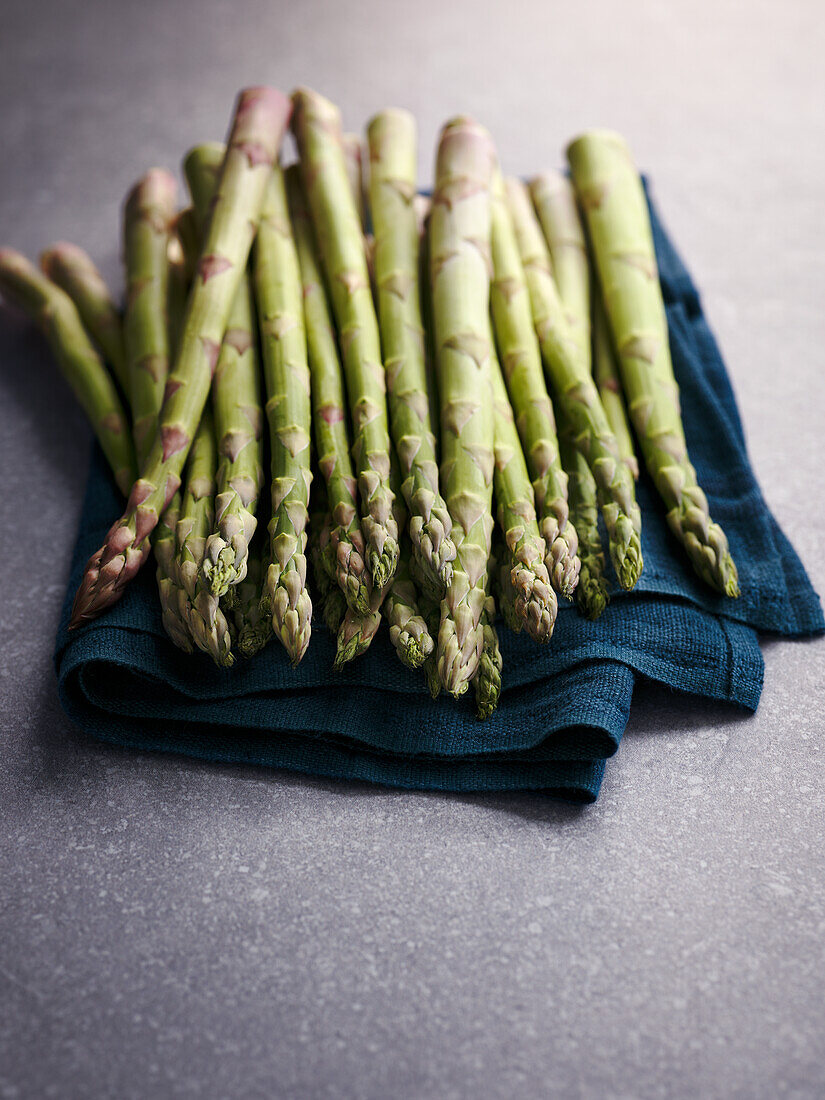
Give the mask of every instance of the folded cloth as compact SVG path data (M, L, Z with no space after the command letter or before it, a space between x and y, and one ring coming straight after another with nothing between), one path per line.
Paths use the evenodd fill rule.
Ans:
M69 634L67 628L72 598L89 555L99 546L121 503L99 451L95 449L55 654L60 699L67 713L84 731L99 739L136 748L177 752L210 760L264 764L332 777L361 779L402 787L454 790L541 789L576 802L596 799L607 759L616 751L627 721L636 679L645 677L675 689L755 710L761 693L763 666L756 630L799 637L825 631L820 603L796 554L766 506L750 468L741 425L726 370L702 313L699 295L651 206L651 214L689 449L716 520L725 528L739 570L742 595L737 601L717 596L696 578L666 524L663 508L645 475L637 486L643 521L644 574L634 593L617 593L598 623L586 622L570 605L561 608L552 642L545 647L501 629L505 684L497 712L484 723L474 717L470 698L430 700L421 676L402 667L383 630L366 654L339 672L333 671L334 638L316 621L308 653L295 671L275 641L253 659L221 672L205 656L180 654L163 634L152 567L145 569L120 602L102 618Z

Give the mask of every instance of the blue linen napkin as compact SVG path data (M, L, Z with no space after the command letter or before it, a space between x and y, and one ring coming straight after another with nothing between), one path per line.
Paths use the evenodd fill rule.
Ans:
M580 802L597 798L606 759L616 751L626 724L636 680L642 676L675 689L755 710L761 693L763 666L756 630L798 637L825 631L821 605L799 560L765 504L749 464L742 427L724 364L702 312L698 293L651 205L652 224L689 449L715 518L725 529L740 573L741 599L720 598L696 579L665 523L663 510L646 475L639 480L638 495L643 517L644 573L634 593L617 593L598 623L585 622L570 605L561 608L554 636L546 648L501 628L505 684L497 714L483 723L474 718L471 700L430 699L421 676L401 666L383 629L366 655L336 674L332 668L334 641L321 623L314 624L310 650L297 670L292 670L276 641L250 661L218 671L207 657L180 654L163 634L151 566L145 569L121 602L99 620L69 634L67 627L72 598L85 564L121 508L117 493L98 448L94 453L55 653L60 700L71 719L95 738L136 748L176 752L211 760L252 763L404 787L461 791L535 789Z

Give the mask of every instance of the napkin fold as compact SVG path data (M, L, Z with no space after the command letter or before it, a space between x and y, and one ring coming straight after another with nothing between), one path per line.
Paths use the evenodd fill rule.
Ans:
M471 698L430 700L422 677L399 664L384 627L366 654L339 672L333 671L334 638L316 621L308 654L294 671L277 642L228 671L217 670L207 657L177 652L162 629L152 567L145 568L120 602L100 619L69 634L67 627L72 599L89 555L98 547L122 505L99 449L94 451L55 652L59 697L69 717L90 736L134 748L175 752L217 761L252 763L332 777L365 780L400 787L461 791L535 789L583 803L597 798L606 761L617 749L628 719L635 682L644 677L678 690L755 711L762 688L763 664L756 631L800 638L825 631L821 605L798 557L764 502L748 459L742 427L726 368L703 315L699 294L651 205L651 217L689 450L715 520L725 528L739 572L742 595L737 601L717 596L694 576L680 547L667 528L662 507L646 474L637 483L643 526L644 572L633 593L614 592L611 604L597 623L585 622L570 605L561 608L552 642L543 647L501 628L504 686L498 711L484 723L474 717Z

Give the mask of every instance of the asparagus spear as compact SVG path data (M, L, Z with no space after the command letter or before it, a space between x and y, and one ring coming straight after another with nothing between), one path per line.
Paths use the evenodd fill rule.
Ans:
M310 639L312 606L306 583L306 530L310 482L310 434L311 428L310 383L300 267L291 228L283 172L276 166L269 185L254 253L254 279L262 338L271 459L272 517L269 524L271 559L265 586L275 633L283 644L293 665L299 664Z
M86 329L112 371L123 393L128 395L129 389L121 316L100 273L90 257L82 248L67 242L59 242L41 254L40 265L45 274L68 294L74 303Z
M563 306L569 334L575 343L577 352L589 366L591 359L590 318L591 314L590 273L585 236L579 215L572 186L565 176L557 172L548 172L530 181L529 189L550 255L553 279Z
M234 599L233 614L237 639L237 648L243 657L251 658L265 646L272 635L271 616L264 613L262 606L262 598L269 559L264 555L264 541L256 539L249 551L245 576L233 587Z
M600 292L596 287L592 305L592 350L594 379L609 422L616 438L621 458L636 480L639 475L639 468L634 446L621 381L620 368L616 358Z
M432 309L429 256L429 218L431 210L431 197L418 194L413 201L419 237L419 301L424 333L425 388L429 407L430 427L434 438L436 462L439 457L440 433L440 406L437 383L436 359L433 336Z
M505 558L514 594L514 606L519 631L523 626L533 639L541 643L548 642L552 634L557 612L557 602L544 561L546 548L537 523L531 483L500 367L494 351L489 359L494 411L495 465L493 482L499 525L504 538Z
M184 273L187 290L187 295L195 276L202 238L202 227L197 218L193 207L189 206L180 211L175 222L175 235L180 244L184 261Z
M581 562L581 571L576 593L577 607L585 617L593 621L599 618L609 601L608 587L604 574L604 554L598 526L598 505L597 488L586 459L562 430L560 441L562 459L569 478L569 500L571 513L579 534L579 551Z
M569 327L582 357L592 365L594 380L610 426L616 438L620 455L635 479L638 475L638 465L636 460L616 362L598 292L591 293L591 277L584 229L579 214L574 189L568 178L560 173L550 172L532 180L530 190L550 253L554 279L564 306Z
M250 542L257 527L256 510L263 481L262 452L263 418L257 324L251 283L248 275L242 279L231 309L212 384L212 404L220 458L217 476L216 525L207 542L203 562L204 577L211 592L219 597L245 577ZM204 225L208 218L225 149L218 142L194 147L185 158L184 169L193 199L193 208L196 224Z
M354 611L367 612L372 581L366 567L366 547L359 523L356 499L357 488L349 453L343 376L325 289L317 258L314 239L297 166L292 166L286 172L288 197L302 283L308 357L311 376L312 420L319 468L326 484L327 503L334 521L330 534L329 550L337 582L348 604Z
M402 539L398 566L389 587L382 609L389 626L390 639L401 662L411 669L418 669L435 650L435 644L419 605L419 595L412 577L410 566L412 547L408 539Z
M489 572L490 583L498 608L508 628L515 633L520 633L523 628L523 622L516 609L516 591L513 585L509 560L509 556L500 537L494 539Z
M181 510L181 495L178 491L173 498L153 533L153 548L157 565L156 576L162 612L162 621L167 634L172 642L187 654L194 651L188 624L187 605L185 600L181 600L182 590L178 582L175 560L175 533Z
M180 475L206 400L232 303L243 275L271 171L290 112L290 103L281 93L269 88L252 88L240 93L216 200L202 248L196 276L188 302L183 336L166 389L157 436L139 478L133 487L124 515L111 527L103 546L91 557L75 601L71 623L72 628L96 616L118 599L145 559L149 549L149 535L180 484Z
M435 441L431 428L423 330L418 281L419 228L413 203L416 192L416 138L414 118L407 111L385 110L373 118L368 127L370 162L370 199L375 235L375 275L381 338L388 383L391 434L402 472L401 490L409 513L409 532L415 553L441 594L449 584L456 554L449 511L439 491Z
M492 250L494 277L491 287L491 304L496 336L518 430L530 473L539 517L539 527L546 544L546 565L556 591L570 599L577 585L580 566L577 550L578 542L575 526L570 523L567 499L567 479L561 464L553 407L544 382L541 355L534 328L527 284L511 215L507 205L502 177L498 168L494 174L492 212Z
M122 492L127 493L136 473L135 457L129 423L112 379L86 333L75 305L66 293L44 275L20 253L3 247L0 251L0 291L7 302L23 310L43 331L62 373L87 416Z
M493 413L490 380L489 270L490 218L490 188L495 155L490 137L471 119L460 118L447 123L440 137L436 167L436 183L430 220L430 257L434 326L441 415L441 485L453 523L453 538L458 552L451 582L442 603L438 645L438 669L443 686L456 697L464 693L478 666L483 644L481 617L486 597L487 569L492 531Z
M361 225L362 231L366 232L367 218L366 189L363 168L363 152L360 138L357 133L342 133L342 142L349 185L353 196Z
M481 656L478 668L472 682L476 700L476 710L478 718L483 720L491 716L497 708L501 690L502 660L498 636L494 625L496 609L494 597L487 595L482 616L483 643Z
M371 291L362 232L347 176L341 138L340 114L335 106L315 93L302 88L293 95L295 110L293 125L299 148L305 187L340 334L354 436L353 453L361 502L361 524L367 547L367 562L376 588L383 588L393 575L398 556L398 534L392 514L392 494L389 488L389 438L387 424L385 372L382 363L378 326Z
M217 449L211 412L207 407L200 421L187 462L185 487L182 496L179 516L175 529L175 553L173 576L185 594L181 607L191 636L197 647L211 656L218 666L228 668L234 663L229 626L217 599L208 591L201 577L201 568L206 541L213 522Z
M190 283L183 241L177 230L180 214L175 222L167 250L168 270L167 299L166 311L167 321L167 335L170 357L173 358L180 343Z
M739 593L737 572L723 530L710 519L708 504L687 453L669 347L666 316L659 281L648 211L642 184L624 140L617 134L597 131L582 135L567 148L574 184L586 216L595 260L634 427L650 474L666 506L669 527L682 542L698 575L721 593L735 598Z
M123 327L130 399L133 416L133 432L139 467L143 467L154 440L169 367L167 296L169 262L168 250L175 213L176 181L165 169L151 169L135 186L127 197L124 209L124 259L126 270L127 301Z
M534 322L546 371L553 388L553 397L559 411L570 423L577 445L584 452L599 490L600 505L608 532L611 556L620 584L628 590L635 585L643 565L640 542L641 516L635 497L633 480L626 466L619 460L618 447L601 404L587 362L582 356L580 346L570 331L563 306L552 277L548 252L525 186L516 180L507 180L506 189L528 285Z
M370 599L370 607L367 613L356 612L348 607L338 630L336 655L333 667L338 670L345 664L363 654L369 647L381 623L381 603L383 599L383 591L373 588Z

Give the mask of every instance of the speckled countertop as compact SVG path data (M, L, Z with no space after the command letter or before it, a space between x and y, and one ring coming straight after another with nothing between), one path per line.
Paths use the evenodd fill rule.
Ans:
M626 737L595 806L578 811L534 795L460 797L407 793L113 750L84 740L62 717L50 655L84 481L88 432L29 329L0 316L0 415L2 630L0 634L0 1097L329 1097L407 1100L548 1097L820 1097L825 1094L825 889L822 779L825 643L765 642L766 690L755 718L647 688L639 690ZM194 139L222 136L234 91L245 82L312 83L338 100L352 129L389 102L412 107L421 122L423 175L440 121L461 109L477 114L492 128L508 170L519 173L559 164L564 139L591 123L621 128L653 178L659 207L696 277L730 367L762 489L821 591L825 590L825 495L820 484L825 416L825 81L825 26L816 3L639 0L631 6L586 0L576 5L447 3L393 4L196 0L21 4L4 5L0 103L0 239L33 254L59 236L78 240L117 278L118 205L129 183L150 164L173 164Z

